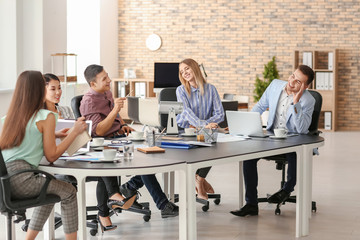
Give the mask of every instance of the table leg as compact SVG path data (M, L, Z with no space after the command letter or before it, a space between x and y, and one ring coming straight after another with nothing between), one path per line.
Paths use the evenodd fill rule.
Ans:
M241 160L239 163L239 210L244 204L244 188L243 171L243 163Z
M170 187L170 198L172 201L173 203L175 200L175 191L174 187L175 181L175 172L173 171L171 172L170 173L170 185L169 183Z
M44 230L44 240L56 239L55 238L55 220L54 222L55 214L55 208L53 207L52 211L51 211L47 220L43 228Z
M194 170L191 164L187 164L187 193L187 215L188 237L187 239L195 240L197 239L196 208L196 197L194 192L195 184L195 171L197 170Z
M188 235L187 216L187 208L186 204L187 198L187 186L186 184L187 180L187 176L186 169L185 166L183 170L178 171L179 175L178 190L179 188L179 203L178 201L179 209L179 239L182 240L186 240Z
M79 224L78 239L82 239L85 240L87 239L86 228L86 196L85 181L85 177L81 178L77 178L78 190L78 216Z

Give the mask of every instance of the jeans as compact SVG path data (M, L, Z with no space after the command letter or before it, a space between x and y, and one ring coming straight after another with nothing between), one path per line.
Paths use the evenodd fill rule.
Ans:
M162 190L160 185L157 180L156 176L153 174L149 174L151 175L138 175L131 178L128 182L129 188L132 190L137 190L145 185L153 199L158 209L162 210L169 201L168 200L165 194Z
M107 202L109 198L110 197L114 194L119 192L119 187L117 179L117 177L98 177L98 181L96 190L97 204L98 202L97 207L99 211L99 215L103 217L105 217L109 216L109 209L107 205Z
M256 205L258 204L258 194L257 190L258 182L258 178L257 163L260 159L255 159L251 160L243 161L243 172L246 192L245 195L245 199L247 204ZM290 193L293 191L296 184L296 152L285 154L288 162L287 177L287 181L284 185L282 189L288 193Z

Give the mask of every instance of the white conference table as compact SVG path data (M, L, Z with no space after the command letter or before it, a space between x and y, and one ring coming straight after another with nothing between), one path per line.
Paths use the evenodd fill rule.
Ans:
M285 140L267 139L255 139L236 142L218 143L211 147L204 147L187 150L181 149L166 149L166 152L162 154L144 154L136 152L132 161L118 163L94 164L81 162L57 161L53 164L44 163L38 168L53 174L63 174L72 175L77 179L78 183L79 223L79 239L86 239L86 221L85 178L88 176L118 176L131 174L136 175L175 171L179 171L179 180L178 184L179 194L179 239L189 239L193 240L197 239L196 213L196 200L194 192L195 180L195 172L199 168L234 162L239 162L239 207L243 206L243 188L242 161L286 153L293 152L297 152L297 192L296 215L296 237L301 237L309 234L309 221L311 210L312 176L312 159L313 149L324 145L324 139L317 136L300 135L300 136L289 137ZM46 234L45 238L52 238L54 232L50 231ZM53 225L50 219L49 224L49 229Z

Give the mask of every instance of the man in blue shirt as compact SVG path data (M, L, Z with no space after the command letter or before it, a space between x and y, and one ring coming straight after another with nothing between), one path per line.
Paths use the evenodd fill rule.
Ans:
M261 114L269 107L269 116L267 126L267 130L272 130L278 128L284 128L293 133L306 134L311 123L313 110L314 110L315 100L310 93L306 90L314 79L314 73L312 69L305 65L300 65L288 79L288 81L283 81L274 79L264 93L259 101L252 110ZM257 187L258 183L257 166L258 159L244 161L243 170L246 192L245 197L246 201L246 205L239 210L231 211L232 214L237 216L258 215L258 204ZM287 181L280 190L268 198L268 203L280 203L288 199L296 184L296 153L288 153L286 156L288 162Z

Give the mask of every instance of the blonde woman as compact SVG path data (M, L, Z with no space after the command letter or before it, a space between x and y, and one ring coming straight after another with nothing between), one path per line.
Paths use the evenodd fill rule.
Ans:
M177 88L176 93L178 102L183 102L184 106L184 109L182 113L177 115L177 122L179 126L183 128L204 126L207 128L217 128L219 123L224 120L224 112L220 97L215 87L211 84L207 83L202 74L198 63L192 59L185 59L179 63L179 78L182 84L182 85ZM213 188L205 179L211 167L204 168L198 169L196 173L196 188L199 198L207 200L208 198L207 193L214 193Z

